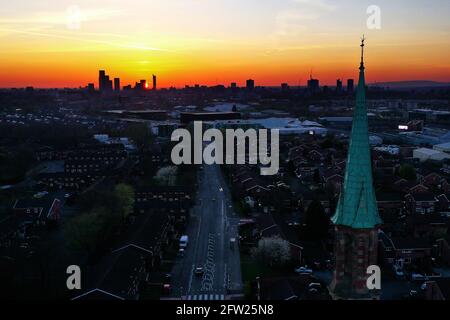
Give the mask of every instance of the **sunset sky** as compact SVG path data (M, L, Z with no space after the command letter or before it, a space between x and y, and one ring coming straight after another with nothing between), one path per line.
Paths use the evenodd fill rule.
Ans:
M257 85L279 85L282 81L293 85L305 85L312 68L313 76L320 79L322 84L334 84L337 78L356 78L359 56L359 41L361 34L366 34L366 53L367 81L428 80L450 82L450 0L184 0L16 0L3 2L0 11L0 87L79 87L93 81L98 86L98 69L105 69L111 77L120 77L122 86L143 79L150 80L152 72L157 75L159 87L192 85L196 83L210 85L219 83L227 85L234 81L243 86L247 78L254 78ZM369 30L366 25L368 6L374 4L381 8L381 30Z

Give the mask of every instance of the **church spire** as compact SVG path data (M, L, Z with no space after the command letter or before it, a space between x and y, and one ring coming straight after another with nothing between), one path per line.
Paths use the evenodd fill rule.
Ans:
M332 219L335 228L335 241L334 245L335 269L333 273L333 279L330 285L330 292L334 299L378 299L381 291L369 289L367 285L368 276L367 271L369 266L377 264L378 227L382 222L378 214L377 204L373 187L367 113L365 94L366 89L364 71L364 38L361 40L361 61L359 70L359 81L356 94L356 102L353 115L352 130L350 141L344 182L335 213Z
M373 228L382 222L378 214L377 205L373 185L370 148L368 130L368 124L365 94L364 57L364 45L365 38L363 37L361 41L361 58L359 80L356 96L356 103L353 116L352 130L348 152L348 156L343 189L340 195L335 214L332 219L335 225L341 225L357 229L366 229Z
M365 40L365 36L363 34L363 37L361 39L361 57L360 70L364 70L364 49L365 43L364 45Z

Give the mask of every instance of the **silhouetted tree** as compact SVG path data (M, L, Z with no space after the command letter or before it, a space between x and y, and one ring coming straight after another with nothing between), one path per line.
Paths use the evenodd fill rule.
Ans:
M287 169L288 173L293 174L295 174L295 168L294 164L292 160L289 160L288 162Z
M151 130L148 125L143 123L144 124L134 124L127 127L124 132L124 135L134 141L138 148L140 148L144 149L150 146L152 141L152 134Z
M314 171L314 175L313 178L315 183L320 183L320 172L318 168L317 167Z
M313 200L309 205L307 209L306 214L305 221L307 234L310 239L318 240L322 240L326 238L328 233L328 228L330 223L330 219L326 214L319 200Z
M408 164L404 164L400 166L399 171L399 176L407 180L415 180L416 178L416 171L414 167L412 165Z

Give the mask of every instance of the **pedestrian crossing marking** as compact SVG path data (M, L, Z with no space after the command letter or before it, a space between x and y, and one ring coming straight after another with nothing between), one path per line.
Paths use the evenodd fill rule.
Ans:
M185 298L188 300L225 300L225 295L223 294L196 294L194 295L189 295Z

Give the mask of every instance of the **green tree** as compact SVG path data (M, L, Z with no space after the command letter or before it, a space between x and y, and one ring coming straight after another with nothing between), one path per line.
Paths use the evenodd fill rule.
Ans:
M150 128L147 124L143 123L138 123L140 124L133 124L127 127L124 132L125 136L129 138L134 141L138 148L142 148L144 149L150 146L152 141L152 133Z
M104 217L106 213L104 208L99 208L87 213L82 214L72 219L65 227L65 234L69 245L73 248L83 250L90 254L96 251L104 225Z
M328 234L328 230L330 222L329 218L326 214L319 200L313 200L309 205L306 211L306 215L305 220L307 234L310 239L318 240L322 240L326 238Z
M241 215L249 215L251 211L251 210L250 206L246 203L244 199L240 199L236 201L235 200L234 206L236 211Z
M7 183L16 183L21 181L25 178L27 173L31 168L33 164L33 153L27 145L20 145L11 152L8 152L0 150L0 184Z
M316 168L315 170L314 168L313 178L315 183L320 183L321 179L320 174L320 172L318 168Z
M167 167L163 167L156 172L155 178L159 183L161 185L165 185L172 186L176 184L176 180L177 176L178 168L177 166L165 166Z
M416 171L414 167L412 165L408 164L404 164L400 166L399 171L399 176L407 180L416 180Z
M65 234L71 247L85 251L90 255L98 251L108 247L116 233L122 226L127 217L133 212L133 208L135 196L134 190L131 186L124 184L117 184L113 191L99 192L93 192L86 195L81 205L86 211L73 219L66 225Z
M291 174L295 174L295 170L296 170L295 166L292 160L289 160L287 166L287 172Z
M114 190L114 195L116 207L124 220L133 212L133 207L135 199L135 194L134 189L130 186L126 184L118 184Z

